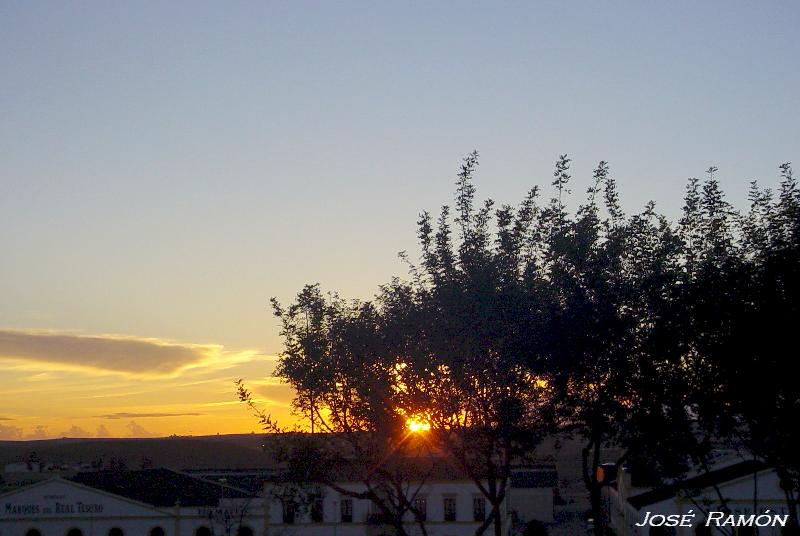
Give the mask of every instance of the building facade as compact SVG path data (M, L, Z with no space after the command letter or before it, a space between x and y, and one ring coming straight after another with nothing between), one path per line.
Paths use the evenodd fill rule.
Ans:
M138 471L107 471L80 473L69 479L57 477L19 488L0 496L0 536L379 536L392 534L392 528L385 526L371 501L354 498L331 489L323 489L319 496L301 506L277 498L267 478L259 485L261 489L245 489L224 483L236 481L235 476L216 471L215 481L196 475L160 469ZM415 490L413 506L424 515L427 533L431 536L464 536L474 534L476 529L491 512L491 507L472 482L460 479L436 479L409 485ZM551 522L553 518L553 496L557 479L554 470L529 469L515 472L502 510L507 533L529 521ZM413 518L408 517L407 532L414 535L420 532ZM362 488L355 482L343 482L336 487L358 491Z
M724 512L740 516L760 515L767 511L772 515L787 515L785 495L780 486L780 480L775 471L756 461L730 460L714 467L711 471L693 475L668 485L652 487L638 485L628 470L622 470L614 482L604 488L605 509L610 526L617 536L724 536L779 536L783 534L781 526L758 527L742 526L715 527L716 523L713 516L709 527L706 522L711 512ZM691 515L691 526L677 527L641 525L647 518L648 513L659 515Z

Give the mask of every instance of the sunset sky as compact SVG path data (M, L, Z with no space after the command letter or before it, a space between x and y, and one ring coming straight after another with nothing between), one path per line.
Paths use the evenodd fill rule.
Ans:
M396 252L415 252L415 222L419 212L451 201L459 160L472 149L480 150L479 194L514 203L535 183L548 188L557 156L566 152L574 158L572 191L581 195L596 162L609 160L627 210L636 210L652 198L669 217L678 216L685 180L714 164L733 203L744 207L749 180L775 185L779 163L798 159L800 106L800 5L796 2L538 2L524 3L251 2L33 2L0 0L0 409L0 439L74 436L136 436L250 432L259 426L236 399L233 379L244 377L263 407L289 425L290 390L270 376L281 344L267 301L273 296L286 303L305 283L317 282L346 296L368 298L379 284L406 271Z

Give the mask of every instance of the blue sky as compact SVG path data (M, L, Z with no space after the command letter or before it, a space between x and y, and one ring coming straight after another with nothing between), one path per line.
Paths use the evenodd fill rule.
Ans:
M779 163L799 159L800 49L797 36L800 8L798 2L402 2L10 2L0 0L0 252L0 328L112 335L225 347L226 351L272 355L281 349L276 326L266 305L270 295L286 301L306 282L318 282L347 296L370 297L378 284L405 270L395 253L415 250L414 223L419 212L451 201L459 160L472 148L481 151L478 192L502 202L517 202L531 185L549 186L554 160L565 151L573 157L573 191L581 194L597 161L607 159L619 183L624 206L632 212L652 198L667 215L677 216L686 179L715 164L732 201L743 207L750 179L774 183Z

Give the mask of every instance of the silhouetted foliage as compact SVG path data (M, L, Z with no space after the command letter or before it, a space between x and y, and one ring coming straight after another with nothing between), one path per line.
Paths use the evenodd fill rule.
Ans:
M548 377L529 366L534 360L532 334L540 331L538 315L530 315L530 291L526 275L527 258L525 251L530 236L535 232L536 194L533 190L518 209L506 205L494 211L491 199L476 207L472 177L478 162L475 151L466 157L458 176L455 212L456 239L452 233L449 207L443 207L434 230L430 214L423 213L417 226L422 255L420 267L411 264L412 282L395 281L383 287L376 300L386 336L387 354L395 359L395 411L407 418L417 418L431 425L427 436L457 470L471 479L493 508L476 533L481 534L491 525L496 535L502 532L501 505L506 496L512 464L529 454L547 432L553 430Z
M400 535L405 534L404 516L413 515L422 533L426 535L425 520L415 509L414 500L426 473L419 468L420 445L410 445L404 419L396 410L393 391L396 361L387 354L382 340L379 315L372 303L346 302L335 295L324 296L317 285L308 285L298 294L296 302L284 308L276 300L272 301L273 311L281 321L285 347L275 374L295 388L294 407L298 413L307 417L315 434L282 431L269 416L259 411L242 382L238 382L239 397L254 409L264 427L269 431L282 434L282 458L287 468L282 487L293 495L292 501L308 494L290 484L324 484L345 496L372 501L381 515L381 519ZM344 480L362 483L366 490L357 492L340 484Z
M332 432L349 439L348 454L372 462L384 458L410 418L428 422L431 431L420 436L474 482L493 508L477 534L493 526L495 534L503 533L500 506L505 497L511 467L552 431L570 432L584 439L583 476L591 502L595 535L607 532L595 469L610 444L624 451L619 463L639 464L645 459L656 477L671 480L691 470L707 471L719 446L742 448L776 468L783 481L792 524L796 525L800 463L798 426L800 395L795 375L794 329L800 316L800 194L789 164L782 165L778 195L752 184L749 211L741 216L726 199L713 166L704 180L688 180L682 217L675 224L658 213L653 202L630 216L622 210L615 182L607 162L598 163L584 200L573 213L569 211L570 159L562 154L555 164L552 199L540 205L538 188L533 188L517 207L477 201L473 178L479 158L475 151L465 158L456 182L455 206L443 206L437 217L423 211L416 225L421 252L418 264L402 254L409 266L409 277L384 284L373 300L348 302L335 295L324 296L316 285L307 286L286 309L273 300L273 310L281 321L285 347L276 374L296 389L295 409L309 421L313 431ZM407 494L377 490L376 497L394 497L384 513L401 526L402 513L414 511ZM304 453L323 472L341 462L341 452L327 452ZM403 466L393 467L397 482L403 482ZM391 488L390 470L378 480ZM261 413L262 422L269 430L272 420ZM240 383L242 400L253 402Z

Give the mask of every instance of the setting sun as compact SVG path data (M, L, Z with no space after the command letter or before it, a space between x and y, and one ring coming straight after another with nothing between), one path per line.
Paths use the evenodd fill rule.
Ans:
M407 428L412 432L417 433L425 432L430 430L430 423L417 419L413 418L409 418L406 423Z

